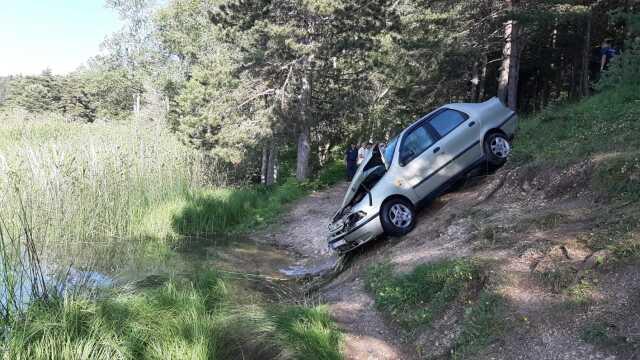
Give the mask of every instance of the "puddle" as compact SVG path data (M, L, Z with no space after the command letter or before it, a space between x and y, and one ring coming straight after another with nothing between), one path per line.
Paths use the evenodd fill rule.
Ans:
M266 276L285 280L286 276L278 270L287 267L301 260L296 254L284 249L246 239L238 239L231 243L224 241L222 246L219 242L200 241L191 243L179 250L176 254L180 261L195 269L215 269L233 273L242 273Z
M113 280L109 275L94 271L84 271L69 266L64 272L59 270L54 266L42 265L42 276L37 276L30 270L26 264L26 260L22 260L24 268L10 270L9 275L4 277L0 282L0 305L4 311L17 310L25 309L34 298L46 292L50 295L61 296L66 296L80 291L84 293L90 293L101 288L107 288L113 286Z
M291 278L300 278L319 277L329 272L335 268L338 263L338 257L334 255L316 259L309 259L279 270L283 274Z
M306 258L292 251L269 244L254 241L247 238L236 239L232 242L222 241L223 245L219 242L213 243L206 241L197 242L186 246L177 254L182 260L196 267L213 268L234 273L267 276L272 279L285 280L294 280L319 277L333 269L338 262L337 256L327 256L319 258Z

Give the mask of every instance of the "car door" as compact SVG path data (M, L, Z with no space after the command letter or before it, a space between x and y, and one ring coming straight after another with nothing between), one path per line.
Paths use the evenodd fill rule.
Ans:
M439 153L441 148L433 146L439 139L426 120L420 124L409 129L403 137L400 145L398 158L402 176L406 185L414 190L419 198L423 198L424 194L428 194L438 186L437 182L424 181L431 170L440 166L444 163Z
M443 163L431 176L440 178L440 183L448 180L475 164L482 156L482 150L478 133L479 124L465 113L451 109L445 109L429 119L429 124L436 133L440 139L436 145L441 148L440 153Z

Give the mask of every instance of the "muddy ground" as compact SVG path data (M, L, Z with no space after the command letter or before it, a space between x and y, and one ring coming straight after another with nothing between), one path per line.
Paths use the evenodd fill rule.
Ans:
M592 236L603 214L613 216L620 210L601 202L587 188L591 164L585 163L566 169L554 169L544 172L521 169L502 170L492 175L475 175L459 188L441 197L420 212L416 228L404 238L382 238L357 251L344 271L319 289L319 295L345 333L344 352L348 359L391 359L448 358L461 328L463 305L455 304L430 326L411 336L398 329L375 308L373 299L364 288L364 272L369 265L383 261L390 262L399 273L409 271L419 264L459 257L473 257L491 265L486 275L486 287L504 298L506 303L503 315L507 329L502 337L470 358L485 359L640 359L640 267L637 262L608 264L609 255L606 251L594 254L585 244L585 237ZM343 183L325 191L315 193L293 205L279 224L252 236L260 241L287 248L300 255L299 264L332 262L325 240L327 223L339 206L348 185ZM586 327L593 323L606 325L608 340L597 346L583 341ZM582 289L578 300L572 289Z

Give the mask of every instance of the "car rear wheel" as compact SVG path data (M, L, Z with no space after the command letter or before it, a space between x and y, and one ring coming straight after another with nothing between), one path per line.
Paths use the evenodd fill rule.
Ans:
M484 142L484 150L487 160L488 164L494 166L499 166L503 165L506 161L511 152L511 145L508 139L505 134L499 133L490 133L486 138Z
M401 236L410 232L413 228L415 224L415 209L411 203L401 198L394 198L385 202L382 207L380 215L383 228L386 234L392 236Z

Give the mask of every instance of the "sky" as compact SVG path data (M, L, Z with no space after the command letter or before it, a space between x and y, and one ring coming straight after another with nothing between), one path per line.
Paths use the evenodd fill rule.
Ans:
M12 74L37 74L49 67L55 74L64 74L74 70L91 57L99 53L102 41L110 34L120 29L122 25L116 12L105 7L104 0L0 0L0 76Z

